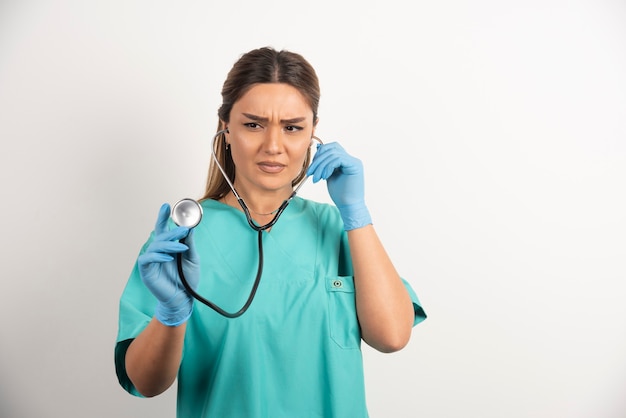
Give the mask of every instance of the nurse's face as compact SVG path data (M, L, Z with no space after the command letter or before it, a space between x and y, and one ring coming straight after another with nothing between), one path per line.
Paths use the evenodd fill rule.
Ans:
M256 84L233 105L230 115L230 121L227 125L229 132L226 137L236 169L235 174L235 188L247 194L268 191L288 194L292 193L292 182L303 169L304 161L314 133L313 111L299 91L290 85L279 83Z

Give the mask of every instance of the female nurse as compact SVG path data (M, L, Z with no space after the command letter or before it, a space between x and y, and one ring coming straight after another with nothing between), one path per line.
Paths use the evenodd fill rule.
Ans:
M336 143L320 144L311 163L320 91L315 70L300 54L260 47L241 56L231 69L223 86L217 138L213 150L256 225L265 225L273 219L279 207L308 175L316 182L325 180L334 205L294 197L273 226L262 232L263 270L257 293L245 314L230 319L196 301L186 291L177 272L176 256L180 254L183 272L193 290L233 313L245 304L254 282L259 259L258 232L251 228L237 199L219 168L211 162L205 194L200 200L205 217L193 230L171 224L169 204L161 206L154 230L142 249L120 300L119 327L115 352L116 370L121 386L134 395L148 397L159 395L177 381L177 417L367 417L361 348L361 341L384 353L400 350L408 343L413 326L426 317L412 288L399 275L379 239L366 206L362 163Z

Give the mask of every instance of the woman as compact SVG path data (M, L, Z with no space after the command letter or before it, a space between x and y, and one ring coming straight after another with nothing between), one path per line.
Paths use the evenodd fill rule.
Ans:
M398 351L408 343L412 327L426 317L411 287L399 276L379 240L364 201L363 165L336 143L320 145L310 166L310 149L318 120L319 86L315 71L300 54L263 47L244 54L233 66L223 86L217 139L213 145L218 159L256 225L266 225L276 216L278 207L292 196L294 188L310 174L315 182L325 179L334 206L294 197L271 227L258 232L251 228L240 203L217 165L211 163L203 205L204 218L194 230L170 225L170 206L163 204L153 233L142 249L121 299L119 331L115 353L117 374L122 386L132 394L150 397L162 393L178 378L178 417L367 417L360 340L382 352ZM181 257L182 270L191 288L228 312L237 312L246 302L258 271L259 249L262 253L262 278L248 310L233 319L223 316L192 298L181 283L175 257Z

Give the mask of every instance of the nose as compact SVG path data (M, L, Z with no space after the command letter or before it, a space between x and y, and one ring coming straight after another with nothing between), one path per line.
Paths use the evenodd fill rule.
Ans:
M279 127L271 127L268 128L265 136L265 140L263 144L263 150L265 153L273 155L282 153L283 148L282 129Z

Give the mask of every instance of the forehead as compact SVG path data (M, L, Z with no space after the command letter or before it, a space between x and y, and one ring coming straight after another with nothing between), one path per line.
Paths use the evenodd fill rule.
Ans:
M233 106L233 111L249 113L259 116L270 116L273 114L280 114L282 118L289 118L302 117L312 115L312 110L304 96L294 87L288 84L282 83L263 83L252 86Z

